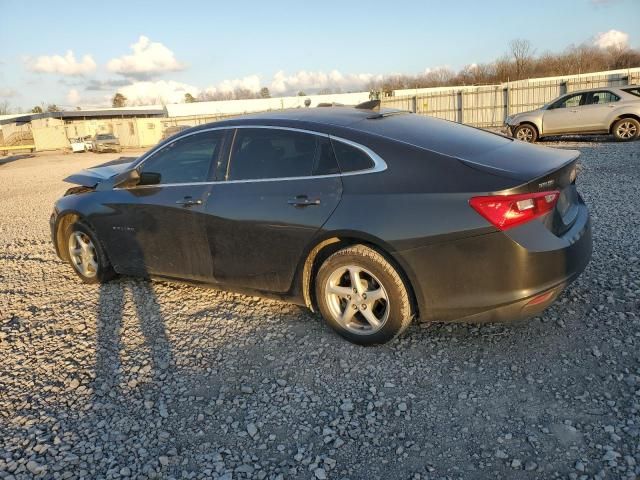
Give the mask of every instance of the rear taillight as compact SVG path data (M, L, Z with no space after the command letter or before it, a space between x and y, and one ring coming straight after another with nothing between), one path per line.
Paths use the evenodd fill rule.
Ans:
M520 225L549 212L553 210L559 197L559 191L547 191L527 194L484 196L472 197L469 202L474 209L492 224L501 230L505 230Z

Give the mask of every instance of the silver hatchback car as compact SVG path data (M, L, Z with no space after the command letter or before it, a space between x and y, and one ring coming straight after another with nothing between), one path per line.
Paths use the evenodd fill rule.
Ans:
M630 141L640 137L640 86L627 86L623 87L608 87L577 91L564 95L536 110L513 115L506 118L505 123L513 137L526 142L533 142L545 136L571 134L612 134L618 141Z

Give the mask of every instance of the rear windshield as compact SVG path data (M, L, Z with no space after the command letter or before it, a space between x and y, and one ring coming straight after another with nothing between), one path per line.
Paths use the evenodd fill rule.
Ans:
M624 91L633 95L640 97L640 87L635 87L637 88L625 89L624 90Z
M482 153L511 144L512 140L506 137L452 122L443 121L415 114L408 114L404 115L394 115L378 119L367 119L353 126L361 130L386 137L450 156L466 158L475 154Z
M114 135L110 134L101 134L96 136L97 140L107 140L114 139L115 137Z

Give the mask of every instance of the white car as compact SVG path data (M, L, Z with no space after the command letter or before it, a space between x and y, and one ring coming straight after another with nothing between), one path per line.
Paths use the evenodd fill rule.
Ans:
M526 142L533 142L545 136L571 134L612 134L618 141L630 141L640 137L640 86L629 86L625 87L606 87L572 92L558 98L539 109L506 117L505 123L513 137Z
M73 153L81 152L85 152L87 150L86 147L85 143L82 138L70 138L69 140L72 152Z

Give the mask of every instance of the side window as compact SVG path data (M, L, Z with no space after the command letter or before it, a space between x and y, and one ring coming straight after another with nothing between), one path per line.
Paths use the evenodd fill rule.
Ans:
M616 95L611 92L607 91L601 91L597 92L592 92L589 103L591 105L605 104L618 101L620 98Z
M313 175L327 175L340 173L340 169L337 162L330 140L326 137L318 137L318 145L315 165L313 171Z
M317 136L300 132L286 130L262 128L241 128L237 130L234 142L227 176L227 180L240 180L297 177L311 176L316 162L316 153L318 140Z
M214 160L218 155L222 145L223 131L212 131L194 134L175 140L147 159L142 166L142 172L160 174L160 184L179 183L202 182L209 180L209 173Z
M365 152L360 149L345 143L338 140L332 140L333 145L336 157L342 173L345 173L369 169L374 167L374 162Z
M640 97L640 87L638 88L636 88L624 89L625 92L629 93L638 97Z
M583 94L577 94L565 98L555 103L553 106L554 109L561 108L574 108L579 106L583 104Z

